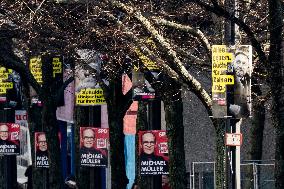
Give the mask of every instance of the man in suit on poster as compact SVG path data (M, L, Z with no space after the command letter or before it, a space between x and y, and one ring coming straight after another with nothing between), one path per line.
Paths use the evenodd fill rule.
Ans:
M107 158L106 156L102 154L102 152L96 149L94 145L95 143L95 132L93 129L89 128L85 128L82 132L82 140L83 144L80 150L81 158L81 165L98 166L107 166Z
M11 140L11 134L9 130L9 126L7 124L3 123L0 126L0 153L3 154L18 154L19 152L19 145L18 140L14 142L12 141ZM19 134L18 132L17 135Z
M37 133L36 138L36 167L47 167L49 166L48 157L48 150L46 137L45 133Z
M161 156L156 155L155 152L156 140L155 135L151 132L146 132L142 134L141 139L141 147L142 151L140 155L140 172L142 175L145 174L154 174L152 175L161 174L168 174L168 162Z

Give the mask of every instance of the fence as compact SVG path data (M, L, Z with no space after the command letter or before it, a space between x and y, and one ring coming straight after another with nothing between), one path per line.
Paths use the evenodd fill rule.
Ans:
M274 170L274 163L273 159L268 161L244 161L241 165L241 189L275 189ZM215 162L192 162L189 183L189 189L212 189L216 188Z
M190 176L190 184L189 188L192 189L214 189L215 187L216 180L215 173L215 162L192 162L191 167L191 171L192 169Z
M242 188L264 189L274 189L275 187L274 172L274 163L273 159L268 161L245 161L245 162L241 164L241 184Z

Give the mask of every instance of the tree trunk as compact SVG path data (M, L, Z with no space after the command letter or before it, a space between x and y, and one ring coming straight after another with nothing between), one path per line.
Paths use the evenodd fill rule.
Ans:
M140 101L138 105L137 120L137 124L136 145L136 179L141 189L149 189L152 185L152 180L150 176L141 176L140 173L140 168L139 149L139 141L138 132L140 131L147 130L149 127L147 113L147 102Z
M173 100L169 99L164 100L165 115L168 141L169 157L169 166L170 184L171 188L175 188L184 189L186 188L186 172L185 161L184 140L184 136L183 113L183 105L181 97L179 90L176 92L179 93L177 100Z
M76 117L75 131L75 136L74 141L75 139L75 143L76 149L75 147L76 161L76 171L78 180L78 184L79 188L90 188L90 168L88 167L81 167L80 164L80 126L88 126L89 124L89 107L76 107L76 114L75 112Z
M53 189L61 189L63 182L62 174L61 157L59 137L58 138L59 128L57 122L56 116L57 100L56 92L57 92L53 77L52 57L48 54L42 57L42 76L43 82L40 97L40 101L41 99L43 104L42 117L42 125L47 138L48 149L49 155L49 187Z
M107 96L105 93L107 103L108 113L108 117L110 136L110 153L111 175L111 189L125 189L128 183L128 179L126 175L125 161L124 150L124 143L123 122L123 118L125 114L131 103L128 104L122 93L122 81L119 79L113 82L110 82L109 89Z
M227 177L226 164L227 160L226 155L226 149L225 145L224 136L226 132L226 120L224 119L215 119L213 122L215 128L216 136L216 180L216 188L219 189L226 189L227 187Z
M271 87L272 97L272 118L273 122L276 132L276 140L275 163L275 189L284 189L284 85L283 64L283 60L281 55L282 51L282 36L280 35L283 31L283 14L281 0L268 0L269 10L269 20L270 42L270 53L268 58L269 66L268 70L269 72L269 79Z
M49 154L49 187L53 189L61 189L61 188L63 181L62 174L60 145L59 139L58 137L59 129L57 125L56 116L56 106L54 102L54 99L49 98L43 101L43 110L42 115L43 119L42 122L46 135L48 144Z
M35 132L39 132L43 131L42 124L42 107L36 106L38 105L34 105L29 109L28 113L30 134L31 144L31 150L33 166L32 176L33 186L34 189L49 188L46 186L48 186L47 182L49 181L48 177L49 177L47 168L35 168L35 148L33 147L34 145L35 140L34 137Z
M111 174L111 179L112 187L110 188L115 189L119 188L123 189L127 187L128 181L126 174L125 166L124 147L124 143L123 122L123 118L117 116L118 114L114 107L110 107L108 113L109 122L110 136L110 152Z

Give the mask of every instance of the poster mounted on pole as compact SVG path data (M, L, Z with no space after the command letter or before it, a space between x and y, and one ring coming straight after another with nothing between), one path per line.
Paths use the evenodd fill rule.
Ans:
M12 69L8 69L4 67L0 67L0 103L2 102L6 102L7 100L7 90L12 89L13 89L13 85L14 87L12 80L13 82L12 77L12 73L13 73Z
M106 102L104 96L103 90L100 86L98 80L97 82L96 75L100 74L101 70L102 58L101 60L100 54L93 50L86 49L82 49L77 51L78 55L81 57L82 61L86 63L88 68L87 70L86 66L83 66L81 61L80 65L79 63L75 67L75 89L76 99L75 104L78 106L89 106L102 105L106 104ZM104 80L104 82L108 82L106 81Z
M43 62L45 58L51 56L49 60L53 62L49 62L52 63L53 73L53 82L55 82L59 84L57 85L62 85L63 83L63 57L58 55L34 55L29 58L29 68L36 81L41 85L43 83L42 76L42 60ZM37 104L40 106L41 106L41 102L39 101L38 96L35 91L31 86L30 88L30 93L32 100L32 104ZM64 99L63 94L60 98L59 104L57 105L61 106L64 105Z
M84 127L80 127L80 158L81 166L98 167L107 167L108 163L108 155L109 133L109 129L105 128Z
M150 84L145 78L143 73L138 70L134 69L133 68L132 75L133 99L133 100L138 101L150 100L155 98L155 91Z
M45 133L43 132L35 132L35 167L40 168L47 168L49 167L48 150L47 142Z
M19 138L20 134L20 126L19 124L11 123L0 123L0 155L18 155L20 151L20 142Z
M229 48L225 45L213 45L212 48L212 96L213 106L212 104L213 116L215 118L223 118L227 116L227 93L226 86L229 85L233 85L234 83L234 79L233 75L227 75L227 72L229 64L233 61L233 54L229 52Z
M141 176L146 175L164 175L169 173L168 169L168 142L166 134L166 131L162 130L150 130L146 131L139 131L139 157L140 163L139 165L140 169L139 171Z
M252 47L249 45L238 45L234 46L218 45L212 45L212 85L213 117L216 118L222 118L226 117L239 118L248 118L251 114L251 83L252 61ZM230 99L228 102L228 97ZM227 88L230 87L230 90Z
M20 154L21 155L17 156L17 160L20 164L22 166L28 167L27 166L32 164L31 148L30 139L30 133L28 125L28 118L27 111L25 110L15 110L15 123L19 124L20 126L20 142L21 140L20 147Z
M246 118L251 116L251 84L252 62L252 47L249 45L237 45L233 47L232 47L231 51L234 52L234 60L232 63L233 72L235 81L233 93L233 101L234 102L229 105L229 110L231 114L235 118Z

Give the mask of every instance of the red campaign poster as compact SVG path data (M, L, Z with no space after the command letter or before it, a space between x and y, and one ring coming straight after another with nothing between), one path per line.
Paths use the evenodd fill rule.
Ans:
M47 168L49 167L48 156L48 150L46 137L44 132L35 132L35 164L37 168Z
M164 175L169 173L168 170L168 140L166 135L166 131L162 130L150 130L146 131L139 131L139 147L140 169L140 173L142 176L145 175Z
M19 124L11 123L0 123L0 155L18 155L20 151L20 142L19 138L20 134L20 126Z
M107 167L108 163L108 155L109 133L109 129L104 128L84 127L80 127L80 148L81 164L82 166L99 167Z

